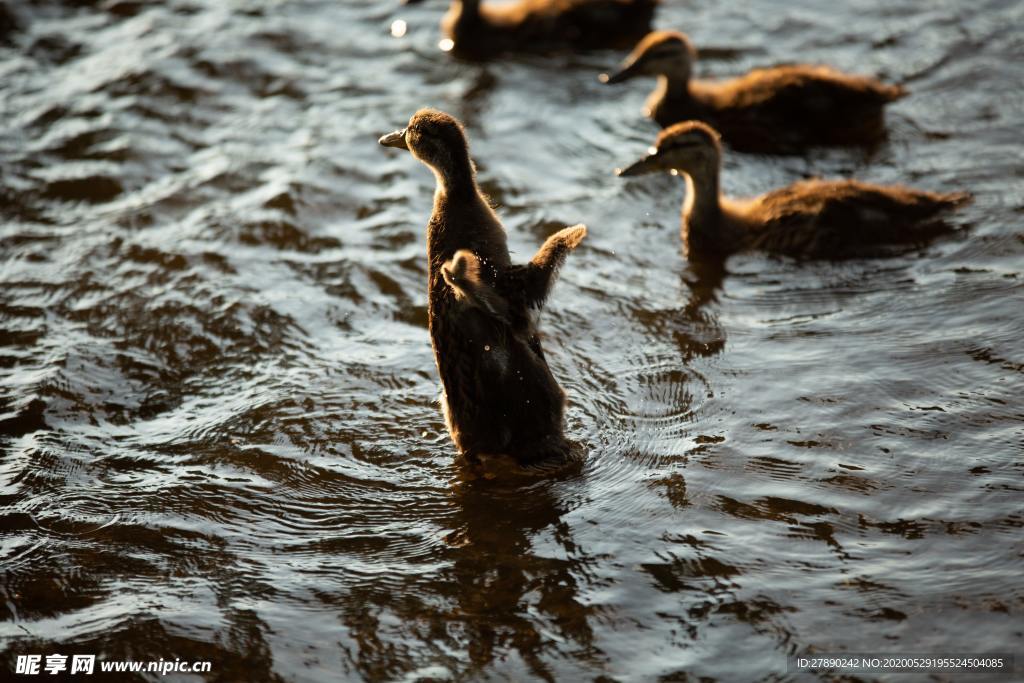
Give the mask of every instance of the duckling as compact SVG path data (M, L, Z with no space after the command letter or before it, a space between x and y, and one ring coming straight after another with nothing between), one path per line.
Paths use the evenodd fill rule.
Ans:
M536 322L566 257L586 236L586 226L576 225L552 234L528 264L512 264L503 225L478 187L464 129L454 117L436 110L422 109L412 116L406 128L379 138L380 145L405 149L431 169L437 178L434 205L427 231L429 333L443 388L442 405L447 427L458 450L472 463L488 456L510 456L521 464L568 462L572 451L563 431L565 396L545 360Z
M936 219L939 213L970 200L968 193L936 193L899 186L880 186L853 180L806 180L744 201L720 196L719 183L722 150L718 132L700 121L681 122L662 131L646 157L617 173L623 177L662 171L686 175L687 195L682 214L682 237L688 257L722 257L741 250L749 249L807 258L841 258L877 253L879 245L918 244L948 229Z
M737 78L718 82L691 79L697 52L687 35L676 31L654 31L640 41L618 72L600 77L606 84L617 84L640 75L657 76L660 83L647 100L645 113L663 128L684 120L702 120L717 127L731 146L742 151L763 152L795 152L808 145L858 146L876 143L884 137L883 106L907 94L901 86L885 84L871 77L845 74L825 66L791 65L757 69Z
M447 38L441 45L463 57L482 58L509 51L547 51L566 47L579 48L592 48L627 45L650 30L650 26L658 0L520 0L510 3L481 2L477 0L454 0L440 25ZM405 0L411 5L422 0Z

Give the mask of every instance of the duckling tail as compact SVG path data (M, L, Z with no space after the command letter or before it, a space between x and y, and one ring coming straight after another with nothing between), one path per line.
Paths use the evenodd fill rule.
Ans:
M929 216L941 212L957 208L972 202L974 198L970 192L963 191L947 192L949 193L921 191L917 196L917 206L922 215Z
M889 102L895 101L904 97L909 94L908 90L902 85L894 85L878 83L876 86L876 92L884 101Z
M960 192L953 192L940 195L942 199L946 204L950 208L962 206L971 203L975 197L970 192L962 191Z

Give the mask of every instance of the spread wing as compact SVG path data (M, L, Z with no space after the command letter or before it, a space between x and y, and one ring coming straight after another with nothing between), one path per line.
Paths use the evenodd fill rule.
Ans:
M569 253L582 241L588 231L584 225L580 224L562 230L550 236L527 264L510 268L506 277L506 285L511 296L515 297L527 309L540 310L546 301L555 282L559 271Z
M576 225L562 230L549 237L528 264L510 266L499 273L493 282L489 281L481 268L481 260L472 252L465 249L457 251L452 258L441 266L441 275L457 300L479 309L495 319L516 329L531 330L530 312L541 310L550 293L560 268L568 255L586 235L586 226Z

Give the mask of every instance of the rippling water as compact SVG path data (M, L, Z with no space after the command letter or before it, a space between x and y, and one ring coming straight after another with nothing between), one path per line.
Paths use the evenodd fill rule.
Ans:
M731 194L756 193L813 174L974 191L976 202L956 215L963 230L924 249L886 259L807 264L750 254L730 259L724 272L697 271L680 257L678 219L684 184L670 176L623 181L610 172L645 150L657 131L639 113L651 82L607 89L595 80L621 53L515 58L484 66L455 62L436 50L442 1L407 9L389 1L164 1L0 3L0 343L1 665L11 672L17 653L98 653L102 659L210 659L215 680L618 680L788 680L785 655L820 651L1023 652L1024 413L1022 409L1024 254L1021 120L1024 115L1024 6L1015 1L953 2L665 2L658 25L684 29L713 56L698 71L719 76L786 60L821 62L907 84L913 95L889 108L890 140L869 154L834 149L786 159L728 154L722 180ZM424 232L434 180L420 164L375 143L424 104L444 109L465 120L483 185L499 206L515 255L524 260L554 227L584 221L592 232L567 265L545 317L547 356L570 395L569 428L591 453L582 472L550 481L468 480L456 466L437 406L438 385L426 331ZM410 26L401 40L388 32L397 17Z

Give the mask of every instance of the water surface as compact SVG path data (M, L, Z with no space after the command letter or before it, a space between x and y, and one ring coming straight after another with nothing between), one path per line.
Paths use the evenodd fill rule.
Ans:
M952 237L891 258L801 264L754 254L731 258L722 273L689 267L679 253L678 217L684 184L668 176L623 181L611 172L642 154L658 131L639 114L651 82L605 87L595 77L622 58L619 52L510 59L484 66L454 61L436 50L442 1L405 9L392 2L174 0L158 3L121 1L8 3L0 49L0 456L0 666L11 672L17 653L96 653L103 659L209 659L219 681L432 680L773 681L818 679L786 674L786 655L813 652L1023 652L1024 328L1024 254L1021 120L1024 113L1024 6L1015 1L936 2L665 2L658 24L689 31L697 45L719 49L697 69L714 76L787 61L824 62L906 84L913 94L889 108L889 141L871 152L828 150L784 158L727 154L722 185L731 194L751 194L816 174L975 192ZM544 317L547 357L570 395L569 430L591 453L581 473L548 481L465 481L442 423L426 326L424 228L434 179L420 163L375 143L426 104L464 119L483 183L505 220L515 257L524 261L554 228L585 221L591 233L567 264ZM410 26L401 40L388 32L397 17Z

